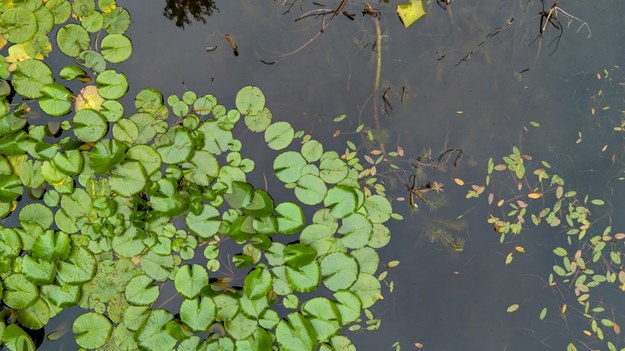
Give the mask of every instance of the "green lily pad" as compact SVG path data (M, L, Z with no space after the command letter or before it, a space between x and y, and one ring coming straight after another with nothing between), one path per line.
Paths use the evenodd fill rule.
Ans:
M129 281L126 287L125 294L126 300L133 305L144 306L150 305L155 302L159 295L159 287L153 284L153 279L144 274L142 274L134 277Z
M92 349L98 348L104 346L107 342L112 332L113 328L109 319L99 313L89 312L79 316L73 323L72 330L75 336L76 343L83 348Z
M70 112L72 104L69 100L73 97L70 91L66 88L58 84L45 85L41 90L41 94L44 96L38 100L40 108L46 113L52 116L61 116Z
M244 291L247 297L252 300L259 298L266 295L270 289L272 284L272 279L271 274L268 270L263 268L257 267L248 274L245 279L244 287Z
M0 201L5 202L9 202L15 200L22 195L23 190L22 183L20 180L20 178L14 175L4 175L0 177Z
M72 9L76 16L81 17L88 16L94 12L96 8L95 1L96 0L75 0L72 4Z
M168 351L173 350L177 342L177 340L168 333L166 329L167 324L174 318L169 311L158 309L150 311L148 316L139 330L135 333L135 337L140 347L147 350L160 351Z
M206 269L199 265L195 264L191 265L184 265L176 272L174 280L176 289L182 296L188 299L195 299L200 293L201 289L207 285L209 281Z
M89 159L89 166L97 173L104 174L125 158L127 147L122 143L113 139L106 139L98 142L91 151Z
M74 126L73 131L77 138L85 142L95 142L102 138L107 133L108 125L105 119L96 111L89 109L83 109L76 113L73 118Z
M196 332L205 332L215 320L217 307L213 299L207 297L203 297L200 299L199 297L191 300L185 299L180 306L180 319L192 330Z
M44 229L48 228L52 225L53 221L53 214L51 210L46 206L42 204L38 203L27 204L20 212L19 215L19 221L23 226L28 224L35 223L39 225Z
M186 130L182 128L175 129L174 137L170 144L158 148L157 150L161 156L163 162L171 164L182 163L180 162L188 161L192 154L194 145L190 133Z
M130 197L142 191L147 183L147 177L143 167L138 161L126 161L115 166L111 171L109 179L111 190L122 196Z
M57 44L60 50L66 55L72 57L78 57L81 51L88 49L91 42L89 34L82 26L75 24L67 24L59 29L56 36Z
M21 7L15 7L7 10L0 16L0 28L3 28L2 35L9 41L15 43L22 43L27 41L33 37L36 33L38 28L37 19L34 13Z
M321 275L319 266L317 262L314 261L309 264L305 266L299 268L287 266L286 271L286 276L290 286L295 290L301 292L308 292L312 291L319 286L321 279Z
M57 279L66 284L79 284L87 282L93 278L96 268L96 260L93 255L86 249L75 245L71 250L67 260L59 262L58 265Z
M130 57L132 50L132 44L130 40L125 36L121 34L109 34L102 40L101 45L101 52L104 58L109 62L114 63L118 63L122 62L126 60Z
M272 114L270 110L265 107L260 113L247 115L245 117L245 123L249 130L253 132L264 132L271 123L272 119Z
M276 339L282 349L286 351L312 351L317 349L317 338L313 326L304 316L298 312L292 312L285 319L281 320L276 328Z
M324 199L327 193L327 189L324 181L320 178L314 175L306 174L301 177L297 182L297 186L295 188L295 194L298 199L303 203L309 205L315 205L321 203Z
M26 98L35 99L39 98L43 96L42 90L45 86L53 83L52 72L50 68L43 62L29 59L19 63L16 70L13 74L12 84L16 92Z
M329 289L333 291L337 291L349 288L357 279L359 272L359 268L357 260L352 256L346 253L334 252L324 257L320 265L324 285Z
M362 307L367 308L371 307L381 296L381 289L380 282L373 275L366 273L361 272L356 282L352 285L353 286L349 289L357 294L362 303Z
M20 309L18 312L18 320L23 326L32 330L37 330L43 328L47 324L51 317L51 312L46 301L39 297L36 301L24 309Z
M33 341L30 336L15 323L10 323L3 331L2 340L4 344L9 350L32 351L36 351L35 345Z
M129 144L133 144L137 139L139 135L139 131L137 126L132 120L128 119L121 119L114 124L112 130L114 138L125 143Z
M36 285L31 282L21 273L11 274L3 280L4 289L2 297L3 302L9 307L15 309L22 309L27 307L37 299L39 295Z
M363 214L355 213L343 219L341 227L338 228L338 233L342 235L340 239L343 244L348 248L353 249L357 249L363 247L368 244L372 234L372 224Z
M131 20L130 16L127 10L120 7L117 7L111 11L104 13L104 27L107 32L111 34L122 34L126 32L129 27Z
M338 333L342 326L341 321L341 315L335 303L324 297L315 297L302 305L302 313L312 325L318 341L328 341L330 338Z
M265 141L271 149L276 150L280 150L285 148L290 145L293 139L294 135L294 131L290 123L283 121L272 123L265 131Z
M286 264L292 267L302 267L309 264L315 260L317 253L315 249L309 246L302 244L296 243L298 244L290 244L285 247L284 252L284 256Z
M285 202L278 205L275 209L277 214L278 226L280 233L285 234L293 234L300 230L300 229L304 227L305 220L303 210L296 204L289 202Z
M123 73L118 73L113 70L107 70L98 75L96 79L96 83L98 84L98 92L103 98L108 99L115 100L120 98L125 95L128 89L128 81Z
M204 205L201 213L197 215L190 212L187 215L185 221L189 229L201 238L203 239L207 239L216 234L221 224L221 221L219 217L219 212L212 206L208 205Z
M235 103L237 107L241 114L246 115L256 115L260 114L263 110L265 106L265 98L262 92L258 87L252 86L246 86L239 90L236 96Z
M276 176L280 180L285 183L290 183L297 182L302 175L302 170L307 164L305 159L300 153L292 151L288 151L282 153L276 157L273 163L273 166Z
M90 14L81 18L81 24L88 32L93 33L97 32L102 29L104 22L104 18L102 14L94 11Z
M85 67L89 68L95 72L100 73L104 72L106 69L106 62L103 57L101 53L91 50L83 50L78 56L82 63Z

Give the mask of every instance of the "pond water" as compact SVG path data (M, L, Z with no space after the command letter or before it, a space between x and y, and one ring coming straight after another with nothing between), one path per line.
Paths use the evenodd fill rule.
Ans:
M508 236L505 244L487 221L489 214L500 216L505 211L487 203L486 194L512 194L518 183L511 177L499 176L479 199L465 199L471 185L484 185L488 158L494 157L497 163L516 146L535 160L546 160L566 182L566 189L605 200L606 205L591 208L598 233L609 223L618 232L625 224L620 214L625 185L619 180L625 168L622 134L612 129L621 123L623 104L623 37L625 2L560 1L558 18L563 34L556 46L559 29L550 23L544 26L544 36L533 42L541 30L541 1L454 1L445 11L433 1L426 5L427 14L407 30L395 15L395 4L374 3L380 11L381 48L376 46L376 21L360 14L366 1L348 0L344 10L358 14L353 21L338 15L320 36L298 52L288 55L318 33L323 19L312 17L293 21L307 11L318 8L309 1L290 2L245 0L216 2L218 9L203 22L193 20L182 29L163 16L163 3L119 1L133 16L128 36L133 40L133 56L116 69L125 72L131 84L126 103L144 87L153 87L168 95L190 91L214 93L226 106L233 106L235 93L244 85L257 85L263 90L275 120L286 120L326 143L326 148L345 149L345 137L360 140L353 132L360 123L375 127L376 123L390 132L386 146L390 151L400 145L406 156L400 170L384 175L391 198L407 197L403 183L414 170L409 163L429 148L435 158L448 148L463 148L463 157L455 168L449 161L445 170L425 168L418 182L435 181L445 184L441 194L427 194L431 202L445 202L435 210L418 201L420 212L411 211L407 202L394 201L395 210L406 218L391 224L392 240L381 252L382 263L398 259L401 265L389 271L386 281L394 284L393 294L384 288L384 299L371 310L382 322L379 330L347 333L359 350L393 350L392 344L398 341L404 350L416 349L415 343L423 344L425 350L564 350L569 342L605 350L605 344L583 334L589 327L574 294L574 288L564 283L549 287L547 279L557 261L551 249L564 243L566 236L560 228L527 225L520 236ZM611 284L591 298L603 301L608 316L622 322L625 310L618 302L622 293ZM427 239L426 230L437 224L465 242L463 251L457 252ZM606 339L623 348L625 344L622 337L606 329ZM378 50L382 53L379 90L374 92ZM235 57L224 36L229 33L238 46L239 55ZM258 163L257 174L271 174L271 165ZM387 90L392 108L385 114L382 94ZM317 1L333 10L340 1ZM252 159L262 160L253 148L245 149ZM342 113L349 117L336 124L331 120ZM505 312L513 303L521 305L517 312ZM539 312L547 306L547 318L539 321ZM512 263L504 264L508 253L514 252ZM569 26L565 15L578 17ZM465 186L456 185L454 178L463 179ZM332 138L338 128L344 135ZM560 314L565 303L570 311ZM519 245L526 253L514 251Z

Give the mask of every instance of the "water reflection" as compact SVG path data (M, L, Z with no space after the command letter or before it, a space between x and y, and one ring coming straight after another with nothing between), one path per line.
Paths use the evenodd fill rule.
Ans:
M191 16L196 21L206 23L208 17L212 15L215 10L219 11L213 0L166 0L166 6L163 11L163 16L175 22L176 26L182 28L186 25L192 24Z

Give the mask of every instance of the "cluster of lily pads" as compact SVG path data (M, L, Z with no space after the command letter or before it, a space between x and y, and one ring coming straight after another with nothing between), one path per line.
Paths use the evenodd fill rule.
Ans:
M157 89L143 89L134 98L136 112L129 113L118 100L129 90L126 76L108 66L128 59L133 46L124 34L131 20L127 11L110 0L48 0L4 1L0 7L0 143L0 217L6 218L0 228L0 340L9 350L32 350L37 348L28 331L45 328L53 317L76 305L86 310L71 324L76 343L84 349L215 350L354 350L351 340L340 334L346 325L356 325L382 295L377 273L379 260L376 250L387 244L391 235L384 222L401 216L392 213L391 203L383 195L384 187L369 178L367 182L379 195L360 185L366 173L355 152L340 155L283 121L274 122L259 87L246 86L236 94L236 109L227 109L211 94L200 96L193 92L165 98ZM297 201L277 201L266 191L255 187L248 178L256 163L242 154L243 144L232 132L241 121L250 132L262 133L268 149L276 151L273 166L276 177L292 190ZM229 238L241 248L231 261L247 273L242 288L229 286L218 272L225 256L219 245ZM55 27L57 49L74 60L55 75L45 61L53 50L49 37ZM175 288L178 299L160 295L166 288Z
M488 201L499 214L490 214L488 220L500 236L500 243L517 241L514 237L522 233L524 226L529 222L536 226L546 224L558 233L564 233L566 244L553 248L554 264L548 276L549 287L560 287L564 290L572 289L578 308L573 307L568 310L578 310L584 321L583 338L592 340L592 344L603 344L610 351L625 350L619 342L620 327L616 315L609 310L610 302L600 297L592 298L593 289L610 283L617 289L625 291L625 271L623 267L623 255L625 248L625 233L613 233L611 225L601 228L596 228L591 221L590 206L602 206L605 202L600 199L578 198L578 193L574 190L565 190L565 181L556 172L548 162L542 161L538 164L529 164L533 157L522 154L517 147L513 147L512 152L502 158L502 163L496 163L491 157L488 162L485 185L489 186L497 173L508 176L508 180L500 179L496 181L505 183L512 178L516 184L509 188L516 190L511 192L488 193ZM522 255L525 250L518 246L506 256L505 264L511 264L515 255ZM467 198L480 197L485 188L475 185L467 194ZM576 336L576 341L567 344L567 351L585 347L588 343L581 342ZM556 309L558 314L565 316L570 302L565 301ZM548 313L548 307L543 307L538 314L539 320L544 320Z

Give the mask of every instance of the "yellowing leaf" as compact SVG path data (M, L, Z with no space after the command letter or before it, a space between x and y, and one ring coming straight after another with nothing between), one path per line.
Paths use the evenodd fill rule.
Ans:
M396 10L402 24L407 28L415 22L426 13L423 4L422 0L412 0L407 3L398 4Z
M509 306L506 311L509 313L515 312L517 309L518 311L519 305L517 304L513 304Z
M516 246L515 249L517 252L521 253L525 253L525 249L524 248L520 246Z
M561 309L561 313L564 314L565 314L565 313L567 309L567 305L565 304L563 304Z
M540 193L529 193L528 196L528 198L533 199L538 199L542 197L544 195Z
M459 178L454 178L454 182L458 185L461 186L465 184L463 180Z
M507 265L508 265L512 262L513 258L513 252L511 252L506 256L505 263Z

